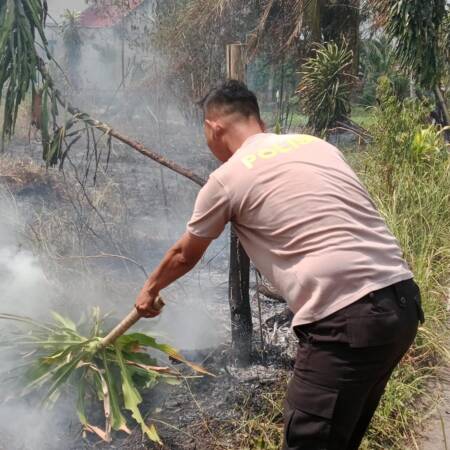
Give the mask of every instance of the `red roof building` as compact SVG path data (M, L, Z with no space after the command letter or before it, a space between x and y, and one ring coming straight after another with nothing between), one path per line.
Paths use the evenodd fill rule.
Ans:
M121 4L116 0L107 0L109 1L104 1L100 4L91 6L82 12L80 16L80 26L84 28L110 28L120 23L125 17L143 4L145 0L122 0Z

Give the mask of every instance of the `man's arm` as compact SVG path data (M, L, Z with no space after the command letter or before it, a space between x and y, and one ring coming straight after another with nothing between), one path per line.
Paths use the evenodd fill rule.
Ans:
M170 248L156 269L152 273L142 289L136 300L136 308L141 315L148 318L157 316L160 312L153 310L153 304L160 291L190 271L199 261L213 239L201 238L197 237L186 231L183 236Z

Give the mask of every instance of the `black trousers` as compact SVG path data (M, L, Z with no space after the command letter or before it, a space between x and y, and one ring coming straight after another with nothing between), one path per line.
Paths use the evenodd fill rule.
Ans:
M420 290L413 280L407 280L371 293L355 303L320 321L293 328L300 341L293 376L289 384L285 405L285 437L284 450L354 450L358 449L393 370L411 345L416 335L419 320L423 322L423 314L420 304Z

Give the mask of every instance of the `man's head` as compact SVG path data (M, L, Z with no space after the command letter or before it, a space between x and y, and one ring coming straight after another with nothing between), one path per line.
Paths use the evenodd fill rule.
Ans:
M203 110L204 116L204 127L206 139L209 147L216 157L223 162L227 161L249 136L264 131L264 125L260 116L260 112L257 99L254 93L248 89L244 83L234 80L230 80L211 90L199 103Z

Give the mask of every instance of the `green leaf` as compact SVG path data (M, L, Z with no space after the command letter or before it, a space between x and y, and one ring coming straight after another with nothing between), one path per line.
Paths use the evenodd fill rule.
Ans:
M77 414L81 424L87 427L88 423L85 406L86 386L85 380L86 372L85 370L80 379L78 386L78 396L76 408Z
M74 322L68 318L62 316L56 312L52 311L51 313L53 318L54 318L55 322L63 327L76 332L76 326Z
M111 410L111 414L112 428L115 430L120 430L124 431L129 432L127 425L126 419L122 414L119 402L119 396L113 375L107 361L106 356L103 350L102 355L103 365L105 373L105 380L107 384L109 392L110 398Z
M210 373L200 366L187 360L173 347L167 344L159 344L156 339L150 336L140 333L131 333L133 334L128 334L117 339L116 343L120 348L132 346L132 345L137 343L142 346L156 349L164 353L170 357L187 365L197 372L209 375L214 377L214 375Z
M134 384L131 376L125 364L120 348L116 348L116 354L120 369L122 381L122 390L125 408L131 412L134 419L141 427L144 434L146 434L151 441L162 444L162 442L154 426L155 425L147 426L139 410L139 405L142 401L142 398Z

